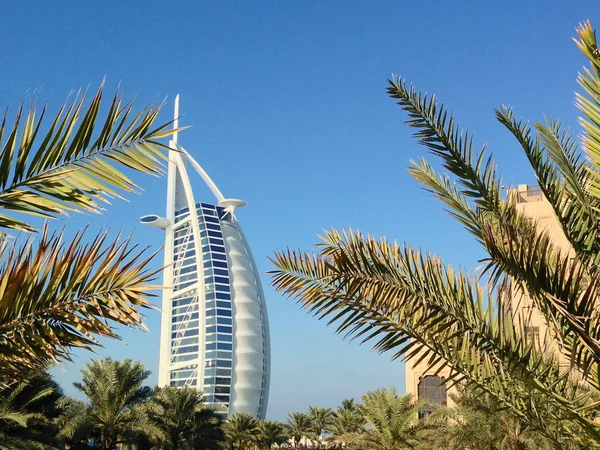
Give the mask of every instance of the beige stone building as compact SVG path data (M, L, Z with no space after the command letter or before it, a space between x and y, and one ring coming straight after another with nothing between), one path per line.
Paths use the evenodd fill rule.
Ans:
M451 406L453 402L448 395L453 390L447 391L444 383L450 374L450 368L445 368L436 374L438 366L428 369L426 360L414 365L412 360L406 360L406 394L412 394L415 398L428 400L432 405ZM517 207L526 215L532 218L537 223L539 227L546 230L557 245L569 252L570 246L556 218L551 205L545 198L541 190L537 186L520 185L515 189L509 190L508 195L516 195ZM519 322L526 335L527 339L534 341L544 350L554 349L561 363L568 367L569 363L559 351L556 344L550 335L543 316L533 306L531 301L527 296L515 293L512 297L512 306L515 316L515 320ZM427 414L426 410L421 414Z

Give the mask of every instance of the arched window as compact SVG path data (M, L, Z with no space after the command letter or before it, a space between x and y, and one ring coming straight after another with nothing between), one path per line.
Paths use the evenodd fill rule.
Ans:
M430 414L436 406L447 406L447 391L445 383L445 378L437 376L428 375L421 378L418 385L418 399L426 401L425 405L419 412L419 417L421 418Z

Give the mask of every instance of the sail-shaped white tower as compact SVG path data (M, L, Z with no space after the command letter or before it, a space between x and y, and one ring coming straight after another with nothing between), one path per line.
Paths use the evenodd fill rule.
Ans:
M247 413L261 419L265 417L268 399L270 376L270 341L266 305L259 275L249 247L235 214L236 209L246 204L241 200L225 198L203 169L178 142L177 132L170 143L166 217L150 215L141 218L142 223L165 231L165 258L164 285L160 347L159 386L193 387L204 392L206 402L220 413L229 416L235 413ZM214 204L201 202L196 198L187 170L198 173L217 199ZM175 129L177 124L179 96L175 100Z

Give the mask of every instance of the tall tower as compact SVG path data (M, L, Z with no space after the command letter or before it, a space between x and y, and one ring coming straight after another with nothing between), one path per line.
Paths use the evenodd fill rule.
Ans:
M177 132L170 142L166 217L148 215L141 218L142 223L165 231L165 264L163 285L167 287L163 292L159 370L159 386L194 387L204 393L207 404L226 417L236 413L247 413L262 419L266 414L270 379L270 340L266 305L258 271L247 242L235 214L236 209L246 205L242 200L225 198L204 170L178 142ZM207 203L197 201L188 173L189 169L198 174L215 196L217 202ZM178 113L179 95L175 100L175 115L174 128L178 127Z

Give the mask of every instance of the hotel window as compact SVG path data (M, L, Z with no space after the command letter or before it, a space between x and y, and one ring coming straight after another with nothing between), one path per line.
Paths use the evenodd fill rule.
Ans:
M447 391L445 383L445 378L437 376L428 375L421 378L418 387L418 400L425 400L425 404L419 411L419 418L423 418L432 413L435 407L443 406L443 407L447 406Z

